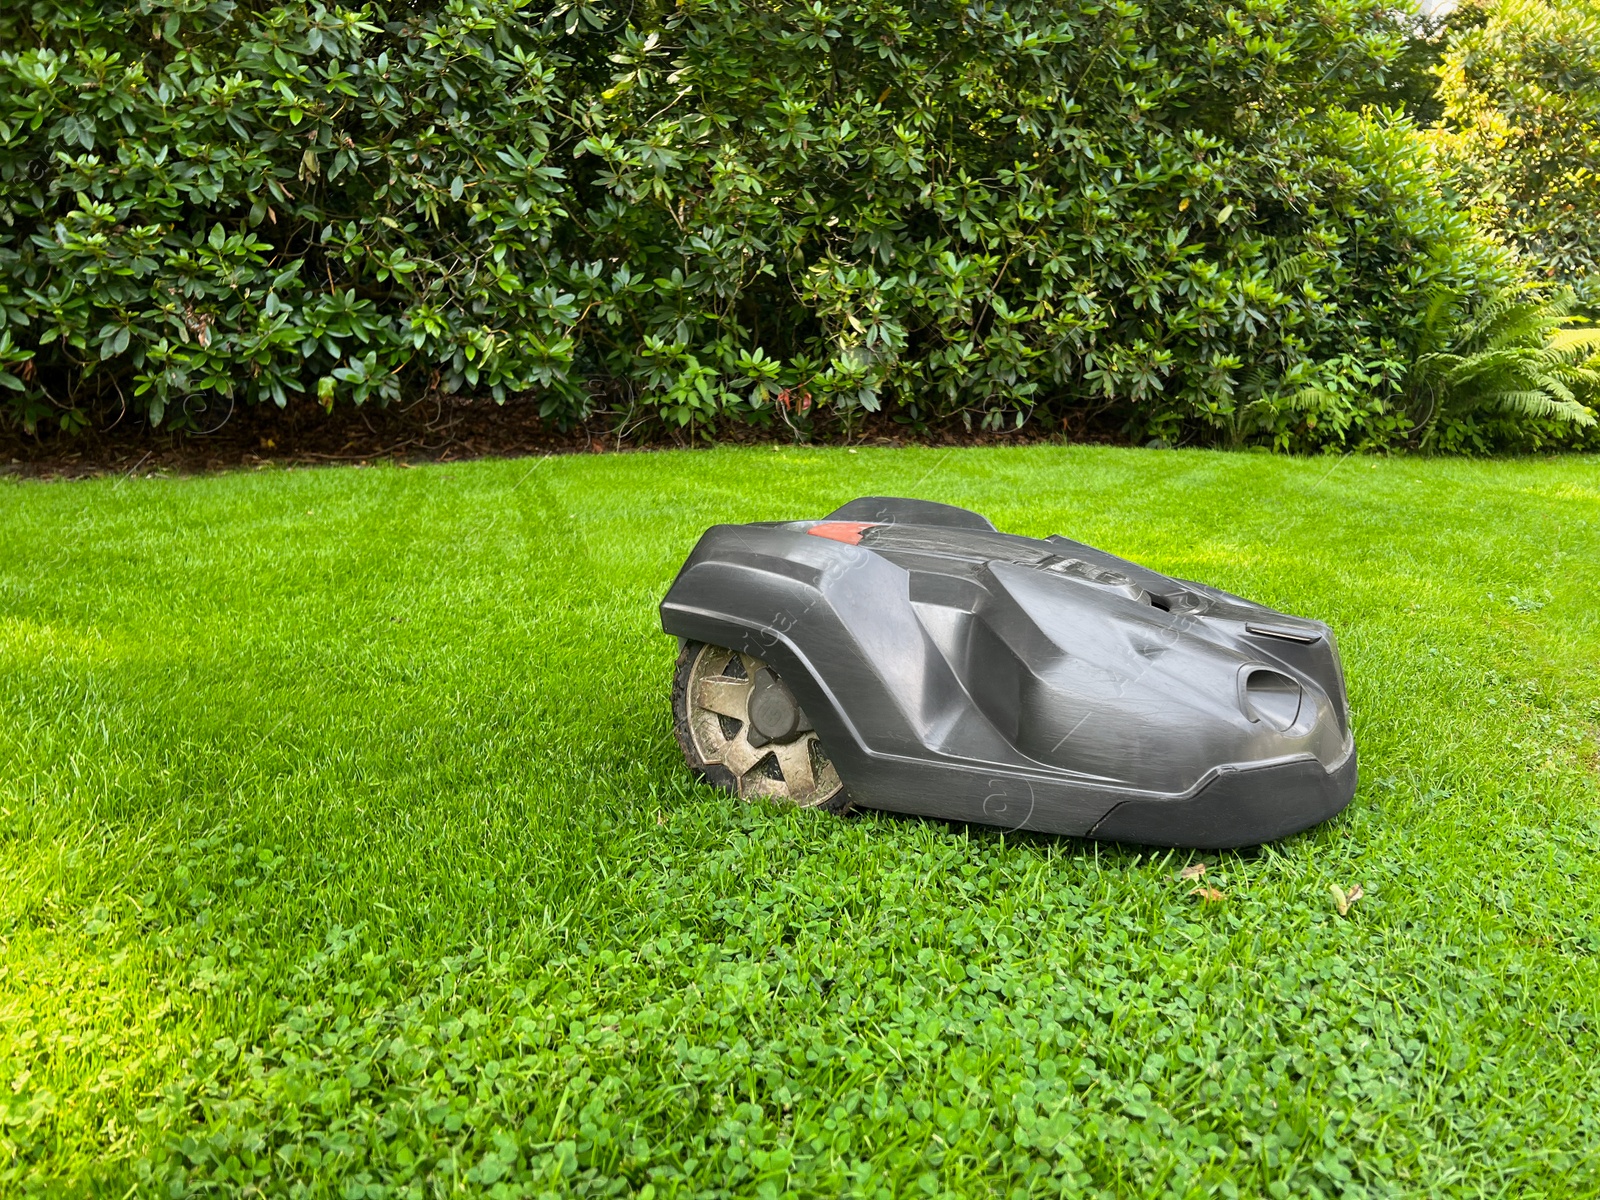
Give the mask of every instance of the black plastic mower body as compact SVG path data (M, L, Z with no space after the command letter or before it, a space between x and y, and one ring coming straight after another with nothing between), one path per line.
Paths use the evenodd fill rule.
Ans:
M1219 848L1264 843L1302 830L1340 812L1355 791L1357 767L1339 658L1332 631L1322 622L1292 617L1204 585L1177 580L1063 537L1036 539L997 532L987 519L963 509L916 500L863 497L820 520L715 526L702 537L660 606L667 633L735 649L771 664L802 705L854 803L865 807L1015 828L1164 846Z

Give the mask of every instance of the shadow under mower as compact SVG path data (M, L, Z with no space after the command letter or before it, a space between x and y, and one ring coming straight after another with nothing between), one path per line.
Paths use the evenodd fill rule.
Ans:
M1215 849L1260 844L1304 830L1343 810L1356 789L1357 764L1340 661L1332 631L1322 622L1293 617L1201 584L1176 580L1059 535L1041 539L1001 533L976 512L928 501L872 497L853 500L823 519L713 526L699 541L660 606L663 629L681 640L672 698L676 733L691 769L727 791L838 811L853 805L943 819L1157 846Z

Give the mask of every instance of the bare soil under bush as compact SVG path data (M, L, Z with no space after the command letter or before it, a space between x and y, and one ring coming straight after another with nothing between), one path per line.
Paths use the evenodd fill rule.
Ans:
M66 435L49 431L33 437L16 429L0 430L0 473L45 478L72 478L106 474L195 473L272 465L358 464L378 461L435 462L554 453L597 453L682 446L703 442L744 443L803 440L824 444L873 444L994 445L1068 441L1118 444L1127 440L1113 428L1086 424L1064 428L1032 423L1017 431L970 431L957 424L919 429L876 413L848 429L841 423L801 433L782 424L766 429L739 424L710 433L649 425L623 429L615 415L601 414L586 424L560 429L539 419L536 399L514 399L505 403L437 396L387 408L339 408L329 413L314 404L238 409L211 429L199 432L153 429L143 423Z

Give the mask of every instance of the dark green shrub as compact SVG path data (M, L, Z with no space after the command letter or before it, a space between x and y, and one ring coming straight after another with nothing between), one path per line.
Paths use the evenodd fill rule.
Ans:
M233 0L35 1L0 17L0 303L6 313L0 357L20 418L78 423L127 406L158 421L212 424L238 403L391 399L408 389L536 390L552 420L580 419L597 404L679 423L845 420L888 404L905 419L1002 424L1101 410L1145 433L1297 447L1406 438L1405 380L1435 295L1470 297L1512 280L1512 267L1442 195L1422 138L1401 116L1347 111L1389 76L1403 41L1380 0L1155 1L756 3L692 0L653 10L495 0L348 8Z
M545 154L567 58L542 56L549 42L514 3L477 3L395 10L177 0L101 4L61 0L0 17L0 43L17 48L0 56L0 218L7 227L0 291L16 343L35 349L24 415L35 420L55 406L75 415L116 401L193 423L216 419L217 400L278 403L308 388L325 401L394 397L404 383L435 371L453 387L520 388L567 381L575 309L554 289L549 264L559 231L563 181Z

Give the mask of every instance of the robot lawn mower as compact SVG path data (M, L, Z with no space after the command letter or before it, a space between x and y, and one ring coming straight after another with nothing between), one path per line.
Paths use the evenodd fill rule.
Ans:
M681 641L673 694L676 733L691 768L727 791L838 811L850 804L959 821L1162 846L1221 848L1263 843L1301 831L1339 812L1353 796L1358 771L1339 657L1331 630L1203 585L1170 578L1061 536L1037 539L997 532L987 518L957 507L910 499L861 498L818 520L714 526L703 535L660 606L663 628Z

